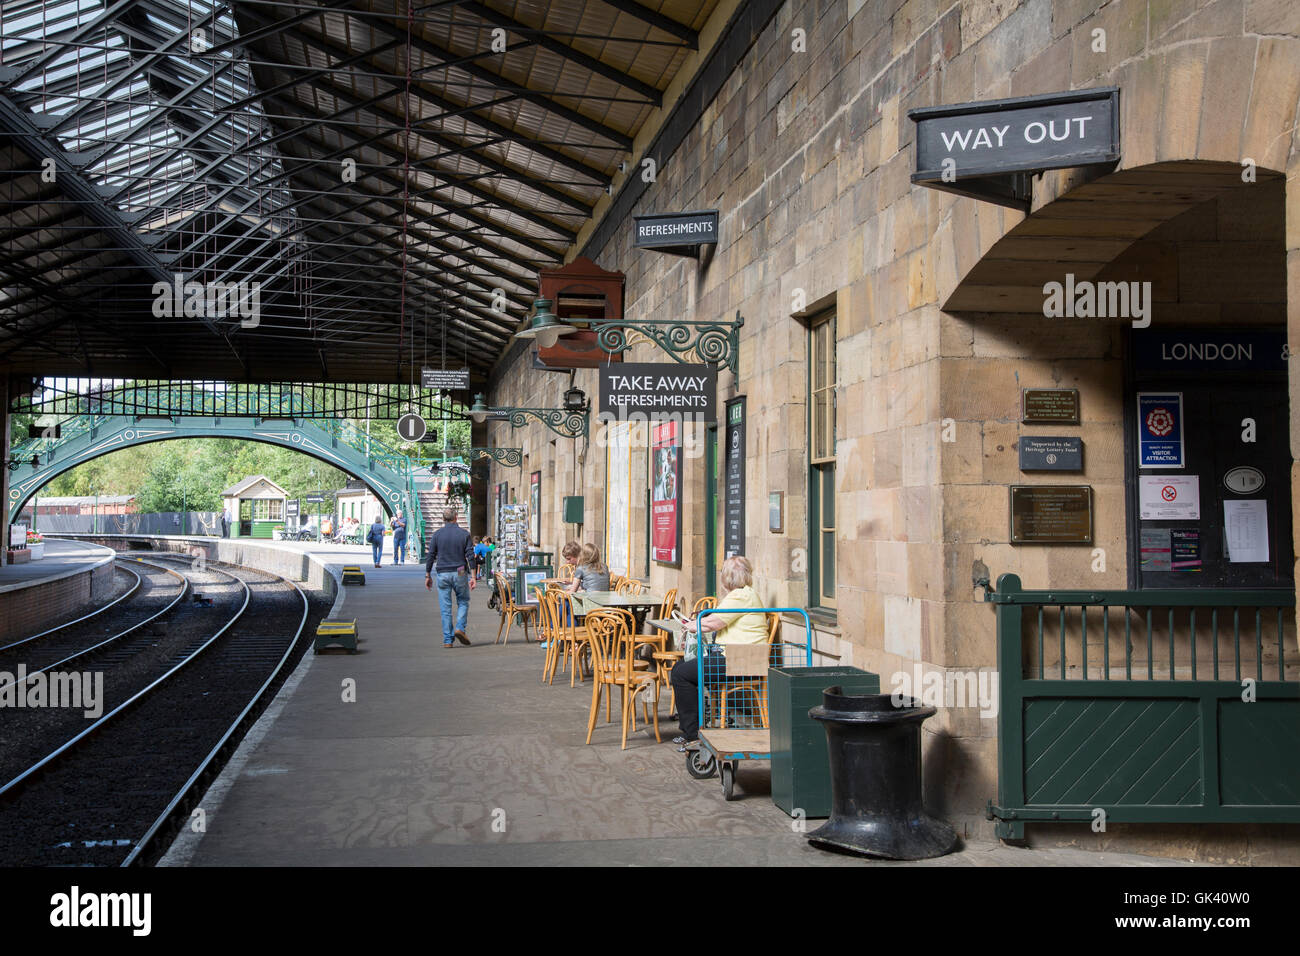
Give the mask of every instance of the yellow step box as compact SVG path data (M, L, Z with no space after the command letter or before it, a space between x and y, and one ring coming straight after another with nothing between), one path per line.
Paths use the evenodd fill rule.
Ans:
M342 569L342 583L345 585L352 584L365 585L365 575L359 566L344 566Z
M356 621L323 621L317 626L315 641L315 652L319 653L322 649L332 646L342 647L353 653L357 652L358 633Z

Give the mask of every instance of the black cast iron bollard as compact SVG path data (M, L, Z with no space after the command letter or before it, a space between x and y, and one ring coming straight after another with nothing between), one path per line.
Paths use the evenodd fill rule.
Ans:
M936 712L935 707L920 707L915 699L906 698L896 707L890 695L846 696L839 685L823 691L823 705L810 709L809 716L822 722L827 734L831 787L831 816L828 822L808 836L809 843L820 848L902 860L924 859L945 855L955 848L958 836L950 826L926 814L923 809L920 740L921 723Z

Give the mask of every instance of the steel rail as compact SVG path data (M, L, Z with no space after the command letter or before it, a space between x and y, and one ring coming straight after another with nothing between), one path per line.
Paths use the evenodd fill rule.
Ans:
M135 577L135 584L127 591L112 601L78 618L59 624L54 627L22 639L0 646L0 653L56 632L70 626L90 619L108 610L117 604L133 595L142 586L142 578L130 568L121 568Z
M244 601L235 614L211 637L170 669L97 720L92 724L0 787L0 798L14 790L26 780L39 772L92 734L98 731L111 720L138 702L188 664L192 662L215 642L240 619L251 600L251 590L245 582L234 574L215 568L211 569L239 583L244 588Z
M124 630L89 647L78 651L58 661L30 672L22 681L13 681L0 686L0 691L31 679L40 674L92 653L116 641L151 622L169 611L181 601L189 589L189 581L184 576L169 568L138 559L144 563L181 579L182 586L176 598L156 613ZM0 649L5 650L34 638L30 638ZM82 620L94 616L93 614L77 620ZM137 574L137 582L141 581Z
M290 640L282 657L266 680L216 744L186 781L120 865L126 867L137 865L157 835L165 828L189 795L197 790L197 786L218 758L222 751L245 723L254 720L253 714L283 670L299 640L308 618L310 605L302 588L295 582L278 575L272 575L289 584L297 591L303 602L303 614L296 632Z

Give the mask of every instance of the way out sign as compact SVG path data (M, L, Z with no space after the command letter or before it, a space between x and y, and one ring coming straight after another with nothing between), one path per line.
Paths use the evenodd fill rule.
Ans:
M401 438L407 442L418 442L424 438L427 428L425 421L419 414L409 413L400 417L397 424L397 430Z
M907 115L917 123L913 182L1026 210L1030 199L1029 176L1043 170L1112 163L1120 157L1118 88L1110 87L1017 98L914 109Z

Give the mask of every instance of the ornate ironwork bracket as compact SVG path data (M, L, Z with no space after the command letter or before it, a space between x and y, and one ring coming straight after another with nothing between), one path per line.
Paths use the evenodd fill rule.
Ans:
M572 410L561 408L521 408L507 407L494 409L494 412L506 414L511 425L516 428L525 426L530 418L540 422L562 437L574 438L589 435L589 407L578 410Z
M679 363L687 363L689 353L694 352L701 362L728 366L733 373L738 373L739 333L745 320L737 310L735 322L695 321L669 319L632 321L628 320L593 321L590 328L597 332L599 348L607 352L621 352L629 346L627 331L639 332L657 344Z
M522 448L514 447L482 447L476 446L468 449L468 454L477 459L490 459L506 467L519 467L522 463Z

